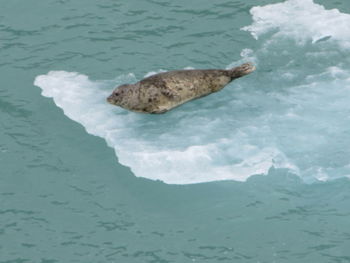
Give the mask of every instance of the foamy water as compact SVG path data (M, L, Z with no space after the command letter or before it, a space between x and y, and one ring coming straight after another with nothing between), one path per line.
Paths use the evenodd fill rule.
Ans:
M230 67L245 61L254 61L257 65L256 72L233 82L222 91L202 99L188 103L172 111L162 115L146 115L129 112L117 107L107 104L105 99L116 85L138 81L132 73L122 74L113 80L103 81L96 81L83 74L63 71L52 71L36 78L34 84L42 89L42 95L53 99L69 118L83 125L88 133L104 138L109 146L114 149L119 162L131 168L135 175L172 184L187 184L223 180L234 180L243 181L255 174L266 174L271 167L289 169L291 173L298 175L306 181L333 179L350 175L350 150L345 146L350 144L349 125L350 76L347 53L349 48L350 34L348 27L350 23L350 15L341 13L337 10L328 10L310 0L290 0L283 3L254 7L251 11L253 23L243 29L251 34L258 42L257 49L248 47L241 52L242 59L224 67ZM155 69L150 69L146 76L162 71Z

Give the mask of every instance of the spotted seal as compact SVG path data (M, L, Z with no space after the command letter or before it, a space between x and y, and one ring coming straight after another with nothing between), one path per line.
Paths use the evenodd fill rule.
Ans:
M125 84L117 87L106 100L110 103L132 111L146 113L153 113L157 114L166 112L188 101L205 96L218 91L225 87L229 83L235 79L250 73L256 69L252 63L246 63L228 70L218 69L194 70L180 70L164 72L145 78L134 84Z

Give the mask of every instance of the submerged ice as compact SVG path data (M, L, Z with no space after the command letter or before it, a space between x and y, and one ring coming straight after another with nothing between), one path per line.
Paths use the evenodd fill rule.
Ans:
M251 10L253 24L242 29L251 33L258 41L258 47L253 50L245 49L241 52L242 60L254 60L257 64L257 71L248 77L237 80L218 93L202 99L188 103L166 114L157 116L137 114L107 104L105 99L114 87L120 84L137 81L133 74L122 75L111 81L93 81L83 74L60 71L52 71L36 78L35 84L41 88L43 96L52 97L56 105L61 108L68 117L84 126L88 133L104 138L109 146L114 148L120 162L130 167L135 175L174 184L183 184L232 179L242 181L255 174L266 174L271 167L288 169L307 181L333 179L350 175L350 136L349 129L350 71L348 54L349 50L350 33L346 26L350 23L350 15L341 13L337 10L328 10L310 0L290 0L286 2L259 7L255 7Z

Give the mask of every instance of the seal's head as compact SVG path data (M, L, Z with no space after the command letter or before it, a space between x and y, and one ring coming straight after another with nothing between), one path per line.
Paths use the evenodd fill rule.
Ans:
M248 74L254 71L257 68L252 64L254 63L249 62L241 65L230 70L233 78L238 78Z
M112 94L108 97L107 98L107 102L114 105L119 105L119 106L123 103L125 96L132 85L128 84L124 84L119 86L112 92Z

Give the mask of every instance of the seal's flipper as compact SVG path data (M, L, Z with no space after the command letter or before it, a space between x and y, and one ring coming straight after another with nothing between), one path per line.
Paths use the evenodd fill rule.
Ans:
M164 108L157 108L157 109L150 112L152 114L162 114L168 111L168 109Z

